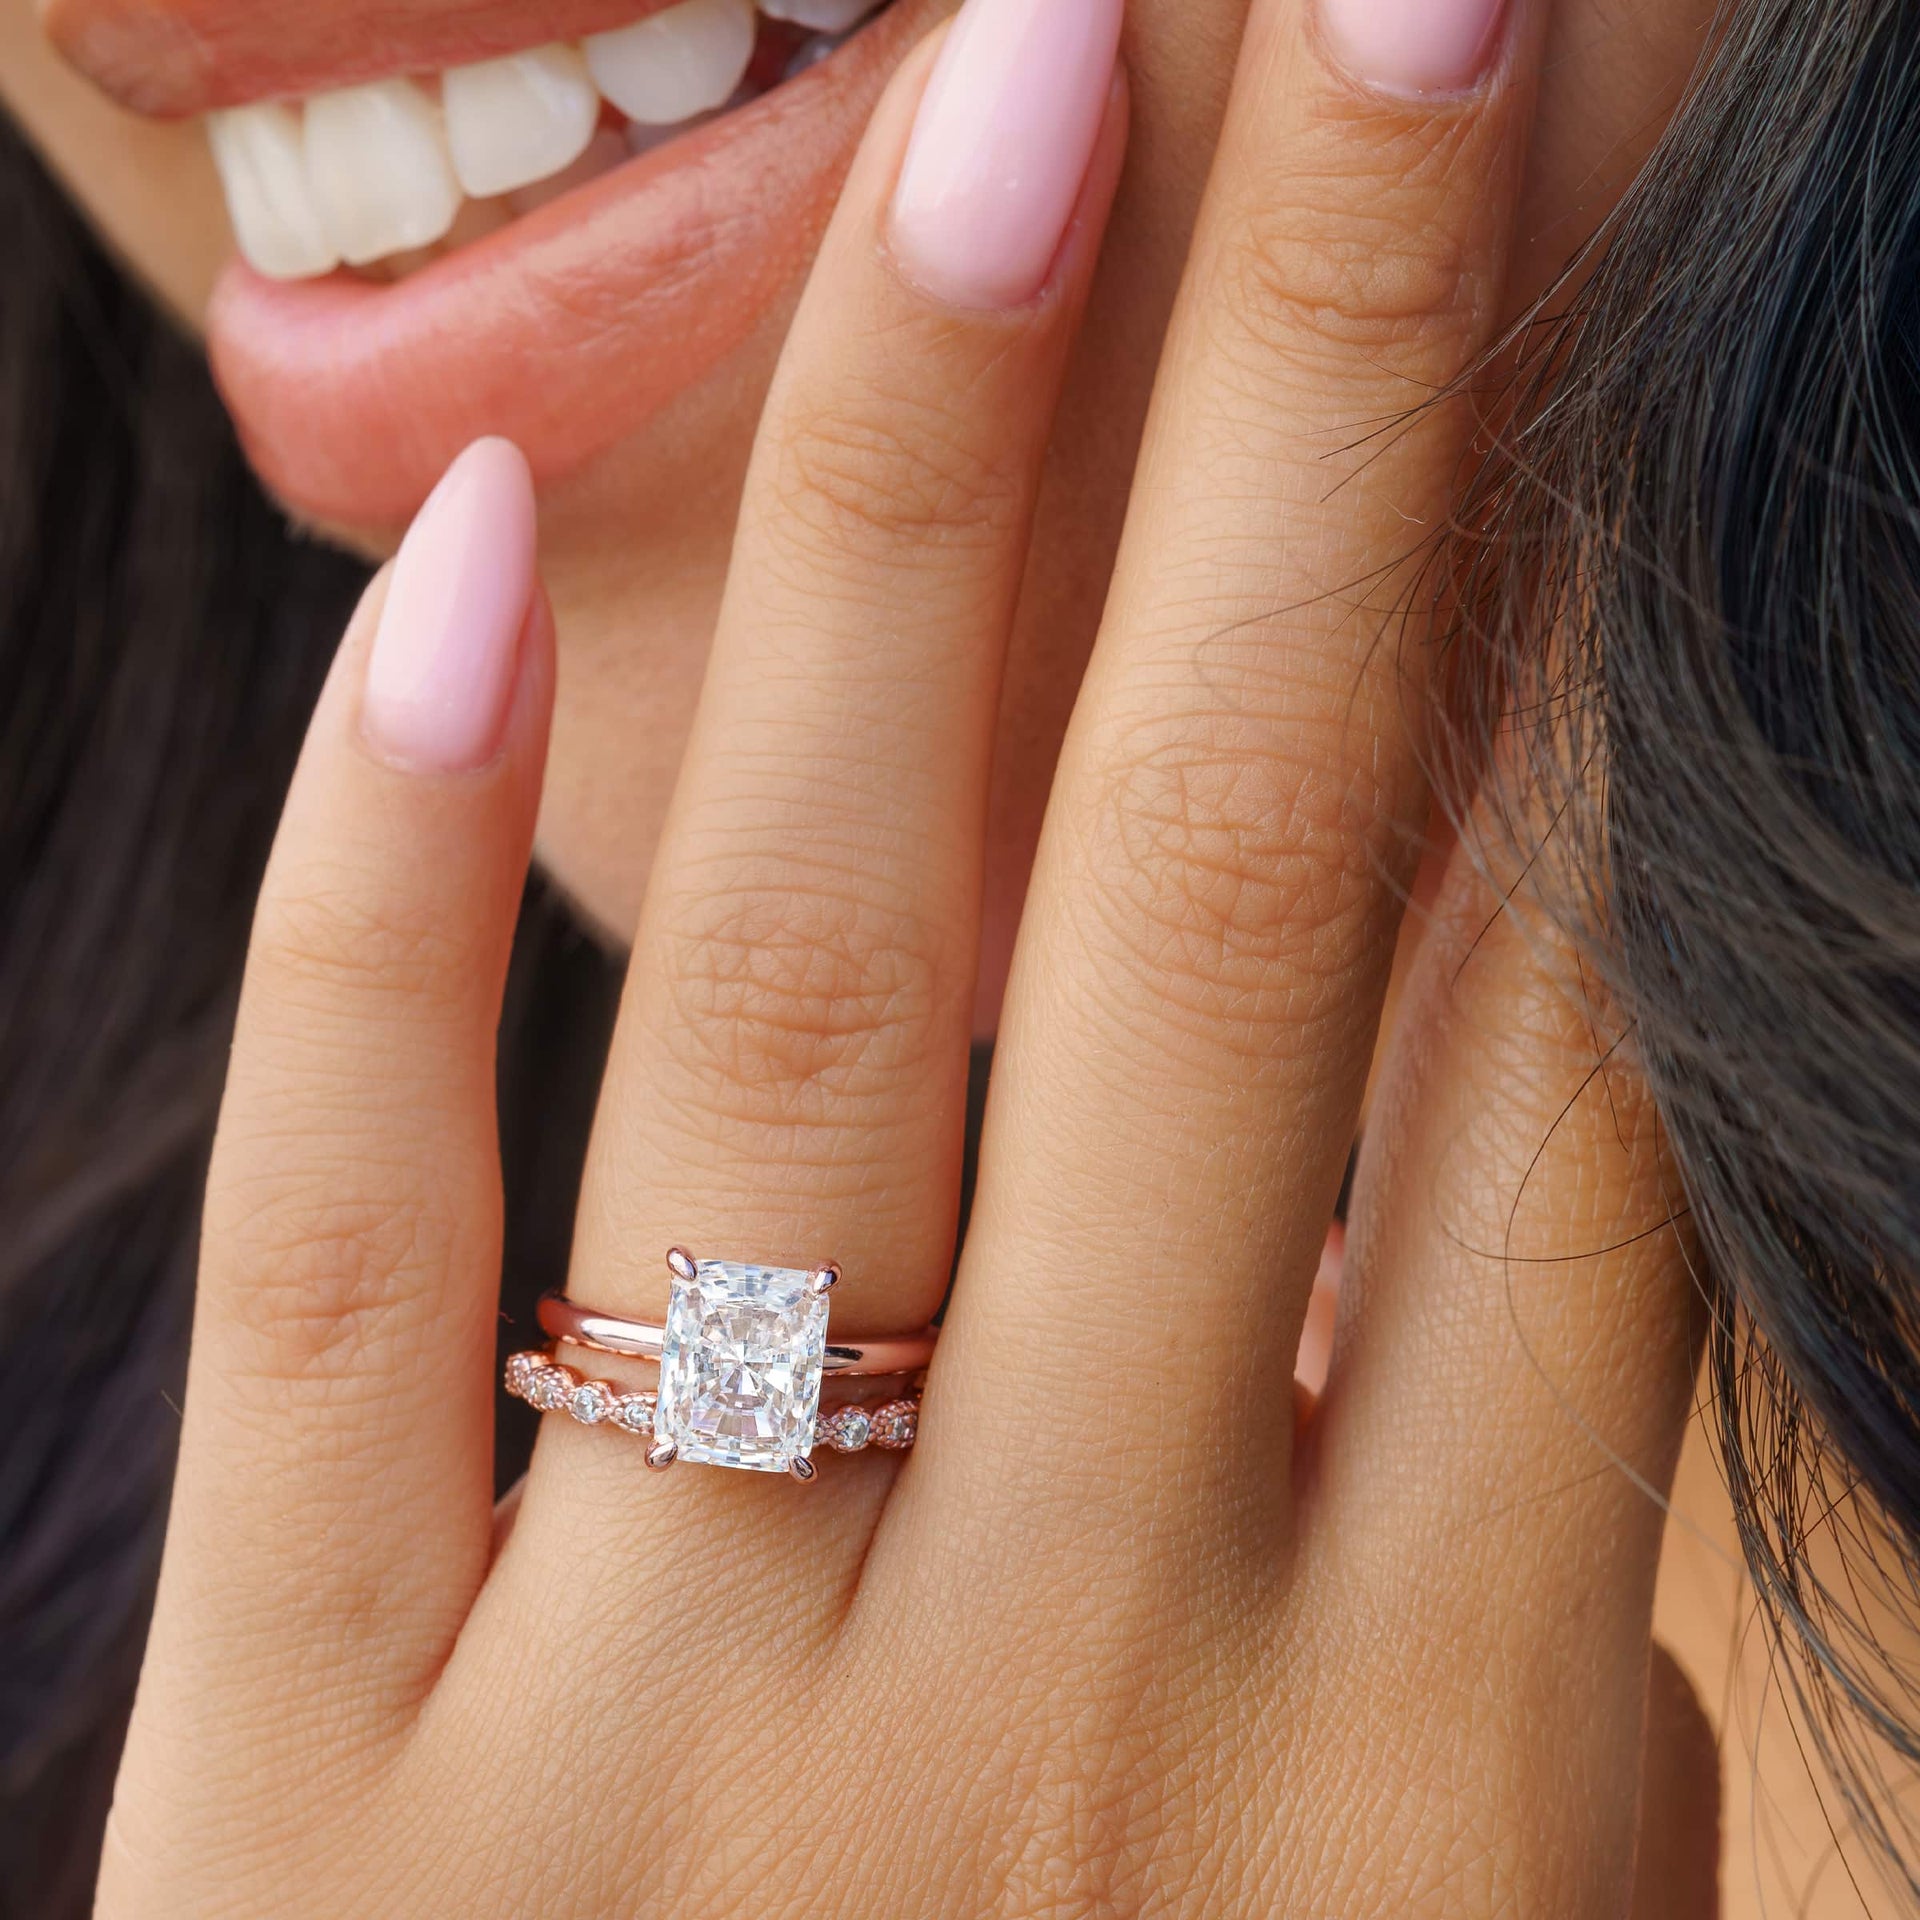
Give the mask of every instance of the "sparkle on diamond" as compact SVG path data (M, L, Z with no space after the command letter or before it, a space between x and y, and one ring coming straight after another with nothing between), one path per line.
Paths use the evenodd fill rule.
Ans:
M655 1430L660 1440L673 1442L681 1460L778 1472L811 1451L825 1345L828 1301L808 1291L810 1272L717 1261L701 1261L691 1282L674 1279L663 1341Z

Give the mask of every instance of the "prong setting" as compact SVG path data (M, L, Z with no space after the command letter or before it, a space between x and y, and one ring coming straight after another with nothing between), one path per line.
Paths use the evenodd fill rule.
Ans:
M678 1457L678 1448L673 1442L659 1442L647 1450L646 1463L649 1469L655 1472L663 1472L674 1465Z
M836 1263L829 1262L813 1272L808 1282L808 1292L817 1297L824 1297L837 1285L841 1277L841 1271Z
M692 1283L697 1275L697 1265L693 1257L686 1249L676 1246L668 1251L666 1262L672 1277L684 1283Z
M817 1477L817 1469L809 1458L797 1456L788 1462L788 1471L792 1478L803 1484L812 1482Z

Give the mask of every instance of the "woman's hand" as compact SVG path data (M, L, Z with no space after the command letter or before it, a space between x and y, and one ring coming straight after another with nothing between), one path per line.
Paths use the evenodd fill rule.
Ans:
M1689 1392L1685 1286L1648 1112L1624 1075L1602 1076L1576 962L1464 859L1445 876L1377 1097L1352 1211L1342 1336L1325 1400L1297 1430L1291 1364L1358 1110L1426 797L1419 766L1425 637L1398 622L1474 427L1463 402L1429 404L1496 334L1544 16L1524 0L1493 27L1465 1L1258 3L1162 372L1122 558L1055 792L1000 1037L977 1203L912 1455L825 1456L815 1485L686 1465L648 1475L642 1442L550 1418L514 1515L490 1512L491 1359L499 1240L491 1039L536 801L551 671L524 469L496 442L465 455L356 621L314 723L263 896L211 1188L186 1425L163 1584L98 1899L102 1918L413 1915L1622 1915L1632 1880L1658 1506ZM956 1216L986 784L1000 663L1049 416L1122 157L1126 103L1111 63L1118 0L973 0L945 49L909 61L875 120L788 345L757 449L706 692L639 933L576 1231L574 1298L657 1319L668 1246L799 1267L841 1262L832 1325L850 1335L920 1328L946 1291Z

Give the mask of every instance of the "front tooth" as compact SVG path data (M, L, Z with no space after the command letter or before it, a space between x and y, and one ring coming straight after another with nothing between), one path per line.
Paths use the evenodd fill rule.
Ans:
M770 18L787 22L818 32L841 33L877 10L881 0L758 0L760 12Z
M600 102L581 54L570 46L555 44L450 70L442 78L442 104L454 171L467 194L476 198L506 194L564 170L586 149L598 122Z
M240 252L255 270L268 277L286 279L324 274L339 264L339 256L324 232L304 163L300 115L296 110L275 103L214 112L207 119L209 139Z
M305 113L305 150L308 173L325 231L342 259L363 266L385 255L429 244L445 235L460 207L461 196L434 105L418 87L404 79L390 79L318 94L308 100Z
M681 4L617 30L588 37L583 43L586 60L601 94L632 120L647 125L670 125L723 104L735 92L746 72L754 48L756 25L752 0L684 0Z

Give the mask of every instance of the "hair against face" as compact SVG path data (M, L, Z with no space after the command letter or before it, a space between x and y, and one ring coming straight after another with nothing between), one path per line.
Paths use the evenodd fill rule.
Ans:
M85 1911L117 1732L136 1668L171 1473L198 1201L254 888L306 716L359 570L315 547L293 544L250 481L199 359L107 261L9 126L0 119L0 255L8 264L0 317L0 1029L0 1912L57 1916Z
M99 1840L145 1629L172 1468L200 1197L258 879L312 704L366 569L290 532L250 476L201 360L108 260L2 116L0 120L0 565L0 1175L0 1920L67 1920L90 1912ZM507 1235L502 1351L531 1324L534 1298L563 1277L575 1189L620 974L547 889L535 886L523 914L502 1026L500 1076ZM503 1484L523 1469L533 1419L506 1416L496 1447Z
M1531 776L1562 822L1544 853L1630 1012L1717 1285L1713 1362L1724 1443L1756 1578L1791 1648L1811 1715L1888 1859L1911 1849L1882 1768L1917 1741L1911 1673L1882 1623L1920 1615L1920 1340L1913 1279L1920 1273L1920 524L1920 67L1912 9L1893 0L1740 0L1694 97L1597 251L1578 303L1522 363L1522 430L1470 498L1464 596L1506 692L1468 748L1520 739ZM161 1525L199 1184L253 892L287 772L359 570L287 535L246 476L202 369L102 259L19 143L0 126L0 728L0 1406L0 1912L81 1913ZM510 1213L532 1237L508 1263L530 1292L563 1262L577 1141L515 1183L516 1144L590 1108L598 1047L574 1050L568 995L522 969L511 997L502 1097ZM609 1017L612 974L577 946L568 991Z
M1569 308L1524 336L1513 430L1466 499L1454 583L1479 703L1461 746L1470 763L1519 769L1501 796L1512 820L1555 823L1526 841L1532 869L1575 918L1620 1009L1663 1116L1708 1277L1713 1410L1747 1558L1799 1705L1858 1827L1909 1901L1920 1907L1920 1856L1898 1795L1920 1740L1920 875L1920 16L1906 0L1746 0L1727 9L1692 96L1588 261Z

